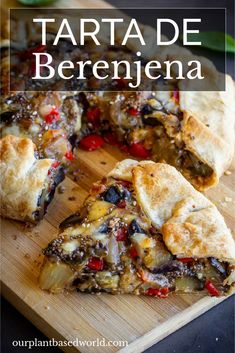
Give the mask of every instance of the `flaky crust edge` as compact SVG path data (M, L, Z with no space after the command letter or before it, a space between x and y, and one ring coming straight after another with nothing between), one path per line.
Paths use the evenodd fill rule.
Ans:
M118 163L108 176L128 180L133 182L137 200L145 214L149 217L153 225L160 229L163 235L164 242L169 250L175 255L182 257L193 257L197 258L214 257L222 261L227 261L233 265L235 264L235 242L230 231L227 227L223 217L213 203L202 194L195 189L174 167L166 164L147 161L139 162L129 159Z
M34 151L35 147L32 141L27 138L20 138L12 135L8 135L0 140L0 171L1 177L0 190L1 206L0 210L1 216L22 221L34 221L33 213L37 208L38 199L45 185L45 181L47 177L49 169L54 161L53 159L45 159L39 160L35 158Z

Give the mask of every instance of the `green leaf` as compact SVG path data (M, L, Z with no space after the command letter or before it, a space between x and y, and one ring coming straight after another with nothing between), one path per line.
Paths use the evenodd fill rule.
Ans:
M17 1L26 6L42 6L50 4L56 1L57 0L19 0Z
M235 53L235 39L231 36L222 32L210 31L207 32L191 33L188 34L188 41L195 42L201 42L201 46L204 47L214 50L219 51L225 52Z

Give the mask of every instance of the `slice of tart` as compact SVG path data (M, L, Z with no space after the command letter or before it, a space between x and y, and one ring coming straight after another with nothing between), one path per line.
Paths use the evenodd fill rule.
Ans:
M80 210L61 223L59 236L52 241L44 251L45 259L41 272L39 282L42 289L55 293L68 289L76 289L82 292L94 293L98 292L139 294L161 297L165 297L172 292L194 292L204 290L214 297L231 293L235 280L235 242L220 213L210 201L194 189L174 167L164 164L145 161L123 160L101 181L95 184Z
M42 219L47 210L48 206L52 200L57 186L64 178L64 172L59 162L54 159L39 159L36 151L35 146L31 140L27 138L22 138L11 135L8 135L0 140L0 172L1 176L0 189L1 205L0 214L5 217L17 220L35 223Z
M81 125L82 108L79 99L78 95L54 92L36 92L26 93L23 92L9 95L2 99L1 103L0 130L1 136L13 135L21 137L29 137L37 147L40 158L54 158L65 164L72 159L72 149L74 146L74 135L79 132Z

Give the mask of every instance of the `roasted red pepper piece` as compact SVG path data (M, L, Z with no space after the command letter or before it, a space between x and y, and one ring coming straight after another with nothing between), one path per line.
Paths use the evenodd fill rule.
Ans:
M61 163L57 161L56 161L52 163L51 167L48 171L48 175L51 175L52 171L51 169L56 169Z
M127 233L127 229L123 227L122 227L117 230L117 234L116 237L117 241L125 241L126 239Z
M87 266L92 270L99 271L103 270L104 264L103 259L101 259L97 257L91 257L88 262Z
M150 234L155 235L153 234L157 234L157 229L153 226L152 225L149 229Z
M111 145L116 146L120 145L119 144L118 138L117 137L114 133L110 132L109 134L108 132L105 136L105 141Z
M217 289L211 281L207 280L205 283L205 288L207 289L211 296L214 296L219 297L220 295L219 291Z
M177 260L183 263L189 263L193 261L194 261L194 259L189 257L187 258L178 258Z
M44 116L44 118L47 124L50 124L55 122L59 120L60 118L60 114L57 108L52 108L50 112L49 114L48 112L48 114Z
M179 90L177 89L176 88L173 92L173 97L176 103L179 103Z
M86 116L87 116L87 120L95 127L99 127L100 125L100 120L101 112L99 108L98 107L94 107L87 111Z
M51 166L51 168L57 168L61 163L59 161L55 161Z
M158 297L162 298L166 298L168 296L169 290L168 288L158 288L160 289L154 288L150 288L146 291L146 295Z
M128 82L128 81L121 77L121 78L116 79L115 81L118 88L118 89L122 89L127 88Z
M74 159L74 155L73 155L72 151L67 151L65 155L65 158L68 160L72 161Z
M103 146L104 142L103 138L96 134L92 134L92 135L87 136L80 140L79 147L85 150L89 151L93 151Z
M130 256L134 259L136 259L138 257L138 253L135 247L133 246L131 246L129 250Z
M140 143L133 143L129 148L129 153L135 157L140 158L142 159L147 158L151 155L150 154L149 150L146 149L143 144L139 142Z
M134 108L129 108L127 111L128 114L132 116L138 116L140 113L138 109Z
M121 179L120 183L123 187L128 188L130 188L132 185L132 183L128 181L122 180Z
M117 205L118 208L122 208L122 209L126 207L126 201L125 200L121 200Z
M120 144L119 147L122 152L129 153L129 146L124 144Z
M46 47L46 45L43 45L41 44L37 46L29 49L22 53L20 53L21 58L24 59L29 59L33 58L33 53L43 53L45 51Z

